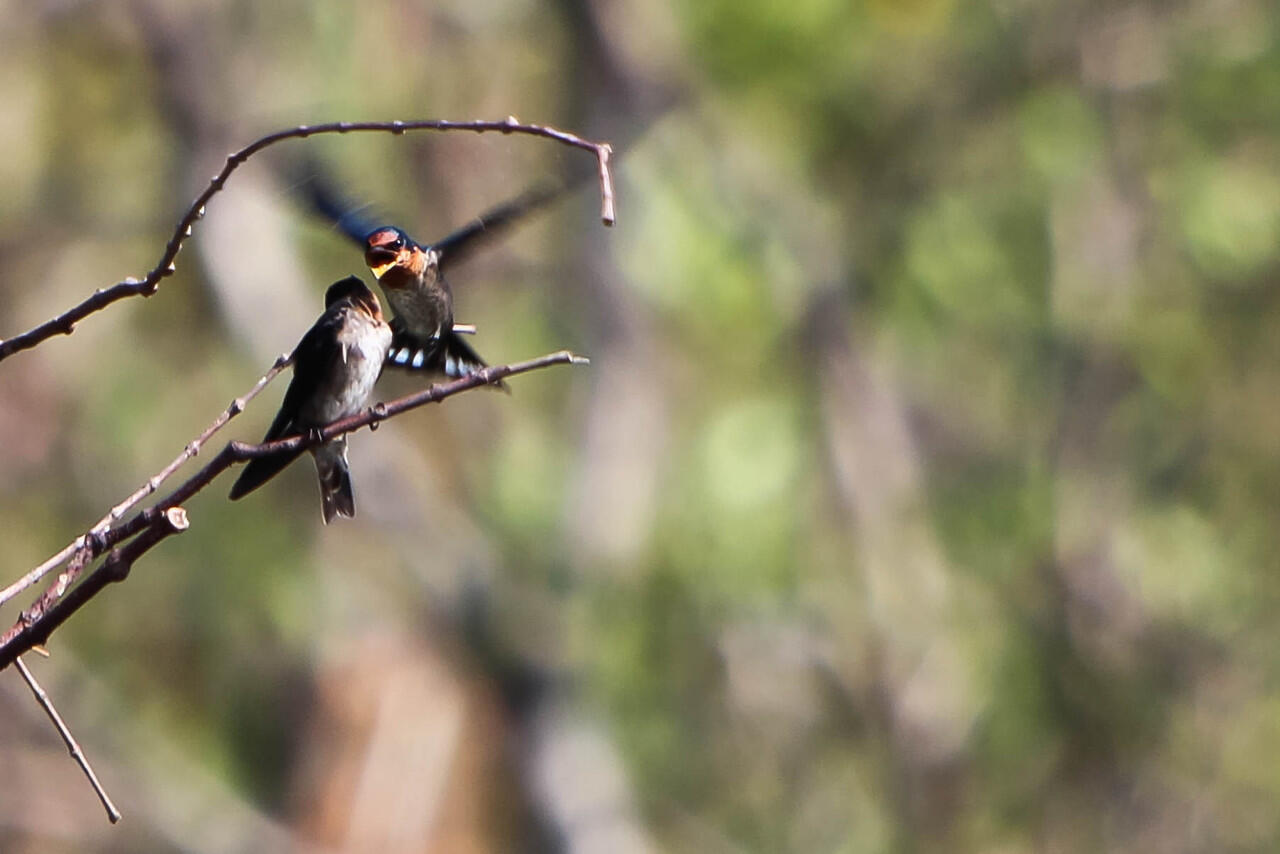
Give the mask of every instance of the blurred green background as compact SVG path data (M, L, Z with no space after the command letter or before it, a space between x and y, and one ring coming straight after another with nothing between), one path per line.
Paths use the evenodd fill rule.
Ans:
M1280 847L1280 525L1280 7L1260 0L1173 3L1000 0L740 0L370 3L37 0L0 12L0 336L18 333L156 260L178 215L232 150L269 131L306 121L520 116L617 144L618 226L605 230L588 186L452 272L459 320L480 325L474 345L493 363L571 347L594 362L514 379L512 397L476 391L352 438L359 519L323 528L309 462L234 505L226 476L189 503L191 530L163 544L52 638L50 660L31 659L127 817L113 829L15 672L0 674L0 850L15 851L1121 852L1273 851ZM327 284L364 268L358 252L307 210L298 161L321 163L370 214L430 241L539 180L591 165L585 153L518 136L337 136L283 144L249 163L216 199L156 297L126 301L0 366L0 520L5 584L58 549L169 460L315 320ZM219 438L257 439L284 393L280 380ZM413 390L413 379L385 377L380 398Z

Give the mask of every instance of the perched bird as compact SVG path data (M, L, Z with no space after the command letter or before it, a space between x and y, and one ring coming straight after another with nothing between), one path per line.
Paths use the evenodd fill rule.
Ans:
M485 368L486 364L454 329L452 293L440 267L441 254L436 248L420 246L397 227L380 227L370 233L365 240L365 259L382 287L393 312L391 323L393 336L388 358L389 365L416 371L435 371L457 379Z
M315 431L335 421L358 413L365 405L385 363L393 332L384 320L377 297L360 278L352 276L330 285L325 296L325 312L302 338L293 354L293 376L279 411L264 438L264 442ZM346 453L345 435L311 448L319 478L323 516L326 525L337 515L355 517L355 506ZM251 460L231 489L230 499L237 500L269 480L300 454L301 450Z

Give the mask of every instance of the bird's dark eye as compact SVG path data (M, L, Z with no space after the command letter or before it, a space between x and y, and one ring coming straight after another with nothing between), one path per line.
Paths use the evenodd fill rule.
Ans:
M398 251L404 247L404 242L403 238L397 238L389 244L390 248Z

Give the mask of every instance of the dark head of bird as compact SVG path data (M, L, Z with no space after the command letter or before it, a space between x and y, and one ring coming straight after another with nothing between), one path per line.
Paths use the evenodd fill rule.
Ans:
M361 308L376 319L381 319L382 315L380 304L376 296L358 276L349 276L330 285L325 294L325 302L326 310L341 300L349 300L352 304Z
M388 226L378 228L369 234L365 240L365 260L379 279L390 268L398 265L406 267L410 266L410 258L417 247L409 237L398 228Z

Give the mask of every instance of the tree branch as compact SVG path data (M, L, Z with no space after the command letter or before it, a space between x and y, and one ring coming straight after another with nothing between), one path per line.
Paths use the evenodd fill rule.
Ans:
M63 720L45 691L36 680L20 657L15 660L16 666L39 704L53 723L73 759L77 762L106 811L109 821L113 824L119 822L122 816L101 784L78 743Z
M136 517L145 520L137 536L124 545L112 550L102 564L81 583L60 599L65 588L60 579L30 608L24 611L19 621L0 638L0 669L6 667L33 646L45 643L52 632L110 583L124 580L138 558L167 537L186 530L189 526L187 515L181 507L171 507L161 512L151 508Z
M336 421L321 430L261 444L231 441L207 464L161 500L118 526L87 536L93 548L79 551L70 566L0 639L0 669L5 668L34 645L43 644L52 632L110 583L125 579L135 560L164 539L189 527L187 517L180 505L209 485L220 473L238 463L283 452L303 450L367 426L374 430L383 420L480 386L496 383L507 377L559 364L584 364L589 361L568 351L561 351L510 365L491 366L466 377L430 387L387 403L379 403L359 414ZM92 556L112 549L102 564L73 589L72 585Z
M232 173L257 152L282 141L323 134L361 132L388 132L396 134L419 130L517 133L545 138L595 153L598 162L602 204L601 217L606 226L615 222L614 195L609 160L612 148L606 143L596 143L551 127L521 123L512 116L500 121L465 121L431 120L377 122L341 122L300 126L275 132L262 137L228 156L222 170L214 176L179 221L158 262L142 279L129 277L109 287L98 290L78 305L24 333L0 341L0 360L37 345L55 335L72 333L76 323L118 301L133 296L149 296L155 293L161 280L176 272L176 257L195 225L203 216L208 201L221 190Z
M140 501L157 491L160 485L188 460L195 456L206 442L223 426L243 411L246 405L288 365L292 358L290 354L282 354L267 373L245 394L237 398L197 437L185 446L184 450L165 467L149 479L133 493L114 507L85 534L78 537L60 551L0 592L0 606L34 584L55 568L71 559L72 565L63 584L64 589L74 583L85 564L98 556L108 547L101 539L111 526Z

